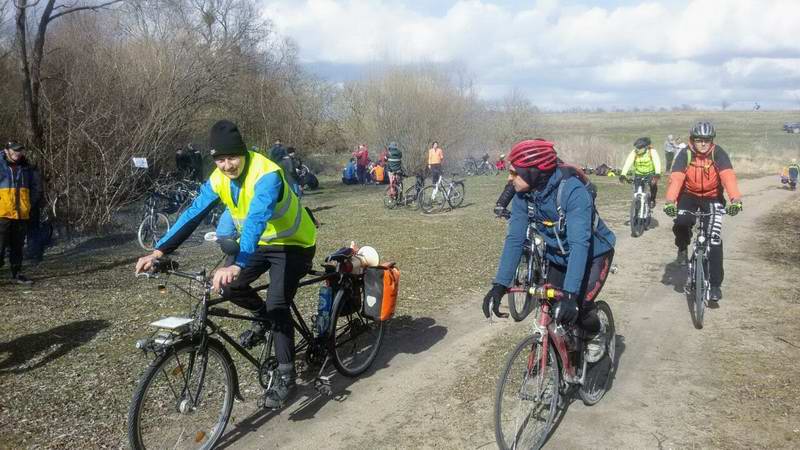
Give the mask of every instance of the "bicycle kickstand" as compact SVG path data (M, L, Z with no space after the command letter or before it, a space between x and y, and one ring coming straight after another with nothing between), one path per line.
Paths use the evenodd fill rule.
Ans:
M325 369L330 359L330 355L326 355L325 359L322 364L317 376L314 381L314 387L317 392L322 395L327 396L331 396L333 393L331 385L331 375L323 375Z

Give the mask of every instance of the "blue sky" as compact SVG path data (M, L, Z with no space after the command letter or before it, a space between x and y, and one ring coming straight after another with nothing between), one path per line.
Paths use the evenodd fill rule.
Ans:
M263 14L273 21L278 32L297 41L302 62L314 72L334 83L357 78L384 64L434 64L465 68L473 79L480 95L487 99L501 98L513 89L525 94L533 103L548 110L575 107L665 107L688 104L703 108L719 108L723 101L738 109L750 109L755 101L767 109L800 109L800 36L797 32L800 15L800 0L684 0L662 1L619 0L543 0L515 1L467 0L451 1L391 0L263 0Z

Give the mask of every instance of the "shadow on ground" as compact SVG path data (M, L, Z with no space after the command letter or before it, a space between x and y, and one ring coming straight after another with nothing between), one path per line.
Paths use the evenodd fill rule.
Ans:
M563 420L573 402L580 399L577 389L573 388L568 398L559 406L559 410L555 418L547 438L543 444L546 444L553 435L560 424ZM613 384L621 357L625 350L625 336L617 334L615 342L615 352L613 364L609 373L609 378L607 392L613 390ZM598 363L601 369L603 363L609 363L608 358L605 358ZM587 372L587 377L591 377L592 372L590 368Z
M687 273L687 269L686 265L680 264L675 261L672 261L666 265L662 276L661 283L668 286L672 286L674 291L678 293L684 293L684 288L686 281Z
M74 322L56 327L44 332L26 335L5 343L0 343L0 354L8 354L5 359L0 360L0 374L9 373L23 373L43 366L63 356L72 350L92 340L99 331L110 326L106 320L85 320Z
M300 421L313 419L322 408L331 401L346 402L351 392L348 388L357 380L364 379L381 370L390 367L391 360L396 356L402 354L416 354L426 351L444 338L447 333L447 328L437 324L434 319L426 317L413 318L407 315L394 318L389 324L389 328L385 333L382 345L376 359L368 370L358 377L350 378L335 372L331 380L332 395L321 395L314 387L314 378L318 369L313 368L301 379L306 383L298 386L298 393L294 402L283 409L289 411L289 421ZM220 449L227 448L248 434L257 430L281 411L258 409L249 416L238 422L234 428L227 432L218 445ZM298 361L303 357L299 354Z

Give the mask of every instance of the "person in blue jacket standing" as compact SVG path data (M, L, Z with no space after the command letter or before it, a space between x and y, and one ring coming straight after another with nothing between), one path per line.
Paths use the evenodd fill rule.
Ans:
M562 225L546 227L537 225L546 243L546 257L549 262L547 285L556 290L559 301L556 305L555 319L562 324L576 323L591 336L587 350L598 360L605 346L603 340L605 332L597 315L594 303L607 277L614 254L615 236L602 220L596 219L593 195L583 181L584 175L575 168L564 164L558 159L553 143L542 139L522 141L514 145L509 155L509 181L516 192L511 202L511 215L500 263L492 287L484 298L483 311L487 318L492 312L499 317L508 317L499 310L500 301L510 287L521 258L529 219L537 222L548 221Z

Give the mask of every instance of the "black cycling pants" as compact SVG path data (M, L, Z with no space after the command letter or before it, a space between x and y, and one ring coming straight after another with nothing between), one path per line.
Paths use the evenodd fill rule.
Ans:
M666 172L672 171L671 170L672 164L674 156L674 152L665 152L666 166Z
M4 258L7 249L12 277L16 276L21 269L23 257L23 250L25 242L26 230L26 220L21 220L4 218L0 218L0 258Z
M709 261L710 265L709 283L714 287L720 287L724 279L723 256L723 244L721 236L721 215L716 215L716 223L709 223L710 245ZM686 214L681 214L674 219L673 231L675 238L675 245L680 249L687 249L691 243L693 234L692 230L696 220L694 216ZM679 199L677 205L678 210L686 210L695 211L699 208L704 212L709 212L711 207L721 208L722 205L717 198L703 198L684 193Z
M223 289L222 295L236 304L270 320L275 338L275 351L278 362L282 364L294 363L294 330L290 311L290 307L301 279L312 267L316 247L283 249L272 246L259 246L257 250L252 254L236 280ZM255 292L251 289L250 284L260 277L265 271L269 271L270 285L267 291L266 302Z
M594 302L602 289L609 273L614 254L613 250L588 260L587 267L578 297L579 312L578 325L587 332L594 333L600 331L601 325L598 317L596 313L596 306ZM548 270L547 282L558 288L562 288L566 275L566 267L557 265L551 263Z

